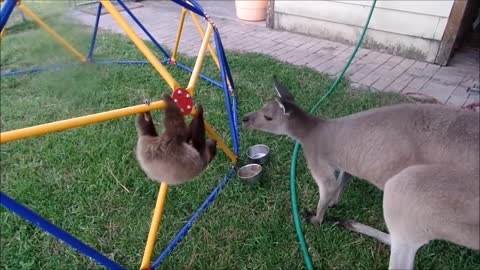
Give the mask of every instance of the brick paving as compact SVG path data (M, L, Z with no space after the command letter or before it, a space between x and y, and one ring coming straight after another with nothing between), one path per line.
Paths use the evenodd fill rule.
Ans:
M346 78L350 80L353 88L400 93L414 92L429 95L446 104L458 107L479 101L480 94L466 90L475 85L479 86L479 67L480 49L466 49L457 53L452 60L449 66L445 67L392 55L377 51L361 48L346 74ZM340 43L289 32L266 28L264 22L258 23L245 22L234 18L218 17L209 13L220 32L224 46L227 50L243 52L263 53L290 64L306 66L334 77L339 73L354 47ZM143 7L132 10L157 40L165 47L172 48L177 28L180 11L179 7L174 4L163 1L143 1ZM186 55L195 56L201 43L201 39L191 19L187 16L179 50ZM109 14L101 15L100 27L105 30L123 33L119 26L115 23ZM77 10L73 16L85 25L94 25L94 16ZM134 27L137 33L141 33L138 27ZM142 32L141 37L147 38Z

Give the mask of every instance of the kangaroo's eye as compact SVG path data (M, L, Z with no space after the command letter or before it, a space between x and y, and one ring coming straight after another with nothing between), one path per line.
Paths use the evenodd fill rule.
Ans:
M264 118L268 121L272 121L273 119L273 118L266 115L264 115Z

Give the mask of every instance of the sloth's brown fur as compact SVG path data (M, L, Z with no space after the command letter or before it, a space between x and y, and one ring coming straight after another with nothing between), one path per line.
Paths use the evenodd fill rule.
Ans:
M170 96L166 94L162 97L166 104L165 113L163 121L164 127L164 132L158 135L152 118L150 112L141 113L137 115L136 122L138 137L136 152L137 159L141 167L148 177L157 182L163 182L170 185L175 184L181 184L190 180L203 171L216 155L216 142L210 139L206 140L202 106L198 105L196 114L188 127L180 110Z

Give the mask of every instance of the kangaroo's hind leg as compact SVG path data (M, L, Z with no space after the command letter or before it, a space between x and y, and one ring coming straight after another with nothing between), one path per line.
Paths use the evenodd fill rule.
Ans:
M385 221L390 233L391 241L390 269L413 269L416 253L419 248L430 241L436 239L441 239L472 248L478 248L479 234L479 212L478 199L479 195L478 172L468 172L464 169L457 170L451 166L440 165L419 165L408 167L390 179L385 185L383 203Z
M411 171L414 169L408 168L389 179L385 186L383 202L384 214L384 218L387 226L390 233L391 247L389 265L389 269L404 269L406 270L413 269L417 250L423 245L430 240L418 230L423 230L418 223L422 217L419 216L419 211L421 207L421 198L419 198L417 193L412 185L415 180L412 177Z

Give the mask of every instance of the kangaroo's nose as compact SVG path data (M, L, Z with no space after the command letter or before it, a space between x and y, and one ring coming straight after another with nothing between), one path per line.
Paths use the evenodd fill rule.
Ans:
M247 116L246 116L242 118L242 120L244 123L249 121L249 117Z

